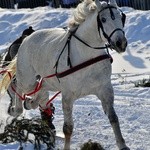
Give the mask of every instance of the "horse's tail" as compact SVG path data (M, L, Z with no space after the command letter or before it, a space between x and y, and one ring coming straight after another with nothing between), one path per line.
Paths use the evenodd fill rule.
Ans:
M1 99L2 95L4 95L8 88L13 78L16 73L16 63L17 57L15 57L10 63L9 65L2 70L1 69L0 74L2 74L2 76L0 78L0 97Z
M7 52L6 55L3 56L5 57L2 64L2 67L6 67L11 61L12 59L9 52Z

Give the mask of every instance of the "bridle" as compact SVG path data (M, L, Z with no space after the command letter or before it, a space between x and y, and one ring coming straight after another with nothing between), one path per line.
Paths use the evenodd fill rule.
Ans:
M104 29L102 22L100 18L100 13L105 10L108 9L109 9L112 21L113 20L115 20L115 17L113 12L112 9L117 9L118 10L116 7L112 6L111 7L108 3L108 6L103 8L103 9L98 12L97 21L97 25L99 33L100 37L101 36L100 32L100 28L102 32L104 37L106 38L109 44L111 44L111 38L116 31L120 31L124 33L122 34L125 34L123 30L121 28L117 28L113 31L111 31L113 32L109 35L108 36ZM126 17L126 16L120 9L119 11L121 12L122 18L122 24L124 28Z

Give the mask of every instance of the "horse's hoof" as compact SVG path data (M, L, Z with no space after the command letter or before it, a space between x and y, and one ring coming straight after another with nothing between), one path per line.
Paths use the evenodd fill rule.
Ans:
M120 149L122 150L130 150L130 148L126 147L124 148Z
M23 113L23 109L21 108L16 109L15 106L10 106L8 109L8 114L14 117L16 117L22 114Z

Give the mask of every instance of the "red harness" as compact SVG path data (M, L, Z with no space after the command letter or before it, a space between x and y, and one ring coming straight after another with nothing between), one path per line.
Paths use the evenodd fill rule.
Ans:
M16 89L12 86L11 87L12 89L17 95L21 100L25 100L26 98L26 96L30 96L36 93L41 89L43 80L46 79L54 77L61 78L62 78L75 72L89 66L105 59L110 59L110 60L112 64L112 57L110 55L106 54L107 55L101 55L91 59L75 66L60 73L58 73L52 74L41 79L37 84L34 90L31 92L27 94L24 94L23 96L18 93L17 93ZM62 92L61 91L57 92L47 103L46 106L48 106L53 99L55 99L56 96ZM6 73L7 72L11 80L12 78L12 77L9 71L8 70L4 70L0 72L0 74Z
M52 74L41 79L37 84L34 90L31 92L27 94L25 94L22 96L18 93L16 91L14 87L12 86L11 86L13 91L18 95L21 100L25 100L26 98L26 96L30 96L36 93L41 89L43 80L46 79L54 77L61 78L62 78L75 72L89 66L105 59L110 59L110 60L112 64L112 57L110 55L106 54L107 55L101 55L97 57L91 59L75 66L60 73L58 73ZM57 96L59 92L60 94L60 90L58 93L56 93ZM55 95L53 99L56 97ZM50 98L49 102L51 100Z
M11 73L7 70L2 70L1 72L0 70L0 74L8 73L8 75L10 78L11 80L12 78Z

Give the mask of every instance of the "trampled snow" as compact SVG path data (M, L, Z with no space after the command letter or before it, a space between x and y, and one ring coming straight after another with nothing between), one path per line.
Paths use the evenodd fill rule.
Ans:
M123 54L118 54L114 51L111 52L114 61L112 65L113 67L112 82L114 87L115 97L115 108L120 120L121 129L128 146L133 150L150 150L150 88L136 87L134 86L134 82L144 79L150 79L150 11L140 11L129 8L121 8L127 15L125 31L128 41L128 46L127 51ZM46 28L67 26L67 23L72 13L73 9L54 9L50 7L41 7L33 9L22 9L16 10L0 9L0 53L4 52L14 40L20 36L23 30L31 26L36 30ZM76 101L74 107L74 119L75 123L74 132L72 138L72 150L77 149L85 142L86 142L90 139L101 143L106 150L116 150L117 148L115 142L114 135L108 120L103 111L101 106L101 102L93 94ZM56 127L57 134L62 135L63 117L61 106L61 96L58 96L54 102L56 109L54 123ZM7 110L9 103L9 98L7 94L0 101L1 110L0 121L5 124L11 117L7 114ZM7 144L0 144L0 150L14 150L18 149L18 142ZM39 116L39 110L32 110L30 111L24 111L23 116L30 117ZM63 145L63 141L60 139L56 141L56 148L62 149ZM25 144L24 148L29 150L34 147L30 144ZM4 126L0 128L2 132Z

